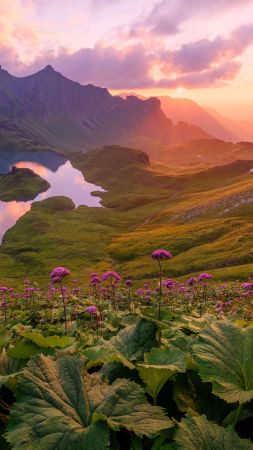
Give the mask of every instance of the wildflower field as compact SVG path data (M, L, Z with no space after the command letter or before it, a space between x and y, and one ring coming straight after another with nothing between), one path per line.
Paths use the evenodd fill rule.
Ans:
M25 279L19 288L9 285L0 287L1 329L0 401L1 449L81 450L126 449L137 450L208 449L252 449L253 385L253 281L217 283L211 273L201 273L182 282L167 277L168 260L172 258L170 251L159 249L150 255L157 277L143 283L132 279L123 278L117 272L91 273L89 280L74 280L68 267L55 267L50 274L47 288Z

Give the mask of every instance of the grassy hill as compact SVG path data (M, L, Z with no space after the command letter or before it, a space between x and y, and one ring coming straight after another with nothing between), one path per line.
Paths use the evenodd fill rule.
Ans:
M239 161L197 173L173 174L168 168L151 164L146 154L137 150L113 146L94 150L86 154L76 154L71 156L72 164L82 170L87 180L103 187L107 191L100 194L105 208L90 208L82 206L75 209L72 201L63 197L56 197L34 203L30 212L21 218L14 227L5 234L0 256L0 271L3 277L16 275L46 277L53 266L60 265L68 267L77 275L86 276L91 270L100 271L113 267L125 276L146 279L156 276L157 269L150 257L150 252L156 248L165 248L171 251L174 257L166 265L166 274L175 277L183 277L202 271L210 271L219 279L244 279L253 274L253 259L252 244L253 226L252 222L253 206L253 174L249 171L253 166L253 161Z
M174 168L181 168L185 166L197 169L197 170L206 169L209 167L222 166L238 160L253 160L253 143L249 142L240 142L235 144L216 139L201 139L199 140L193 140L180 144L168 146L162 145L153 148L148 148L148 152L151 158L161 162Z
M17 168L13 166L11 171L6 174L0 174L0 200L6 202L15 200L18 201L26 201L34 199L39 193L44 192L49 189L50 185L49 183L31 170L24 168Z

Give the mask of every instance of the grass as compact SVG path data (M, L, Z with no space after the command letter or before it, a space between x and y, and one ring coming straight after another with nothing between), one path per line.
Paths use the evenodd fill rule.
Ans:
M13 168L11 172L4 174L0 175L0 200L6 202L15 200L18 201L26 201L34 199L38 194L45 191L49 189L50 185L49 183L31 170L23 168Z
M123 275L140 279L148 279L156 276L156 269L150 258L150 252L156 248L165 248L171 251L174 257L168 262L166 275L174 277L183 277L207 270L212 273L219 279L246 279L253 273L253 254L251 248L253 226L251 222L252 212L251 196L252 184L252 174L248 173L252 162L238 162L230 165L196 173L172 174L171 169L151 164L144 154L136 150L114 146L101 149L97 149L85 154L77 153L70 156L72 164L84 173L87 180L103 187L107 191L101 194L104 208L90 208L82 206L75 209L71 201L63 197L55 197L33 204L31 211L21 218L14 227L5 234L0 256L0 269L3 279L8 276L31 276L35 278L45 278L54 266L61 265L71 268L76 277L85 277L92 271L100 272L114 267Z

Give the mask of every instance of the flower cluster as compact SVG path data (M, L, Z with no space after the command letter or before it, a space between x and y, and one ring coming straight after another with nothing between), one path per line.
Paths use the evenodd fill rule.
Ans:
M154 251L153 251L151 255L153 260L163 260L170 259L172 258L172 254L168 251L163 249L158 249Z
M51 281L54 283L62 281L63 278L70 274L70 270L66 268L62 267L57 267L53 269L50 274Z
M107 281L109 279L113 279L117 282L121 280L121 278L119 274L117 272L113 271L108 271L103 274L102 279L103 281Z
M97 315L98 309L95 305L87 307L83 310L86 312L92 315Z

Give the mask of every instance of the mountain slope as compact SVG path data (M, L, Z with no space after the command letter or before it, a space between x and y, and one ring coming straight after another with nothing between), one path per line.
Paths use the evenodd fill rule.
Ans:
M150 155L152 158L162 162L172 167L189 167L198 169L223 165L231 163L238 160L253 160L253 143L249 142L240 142L236 144L216 139L202 140L194 140L180 144L174 145L167 147L164 146L150 151Z
M161 110L160 101L155 98L144 100L131 96L125 100L118 96L112 96L106 89L89 85L84 86L70 80L54 70L51 66L47 66L42 70L30 76L20 78L10 75L7 71L0 69L0 125L3 120L7 121L11 128L21 135L42 145L56 148L62 151L86 150L103 145L134 143L143 138L150 140L151 146L156 142L168 145L183 142L188 139L209 138L210 136L198 127L181 124L174 126Z
M207 108L206 111L228 130L233 133L234 133L236 129L236 135L240 138L239 140L253 141L253 129L252 124L253 118L250 122L250 120L240 120L231 119L227 117L225 117L212 108Z
M162 96L158 97L161 103L161 107L166 116L172 120L175 124L182 121L198 126L211 135L218 139L235 142L241 140L236 131L236 127L232 130L229 128L217 118L203 108L195 102L186 98L172 98L168 96Z
M172 252L174 258L164 265L165 276L175 277L186 276L201 271L209 271L219 279L244 279L252 275L253 265L252 240L253 187L251 170L253 161L237 161L231 164L206 170L197 174L177 175L166 172L166 166L158 170L143 152L132 149L114 146L95 150L85 154L81 153L72 155L71 162L83 172L88 181L101 185L106 191L100 194L105 208L90 208L82 206L75 209L72 201L61 197L53 197L41 202L35 202L31 210L20 219L14 227L5 234L0 255L0 269L2 277L15 275L47 277L49 269L60 264L72 269L73 275L86 276L92 271L101 272L113 267L127 278L133 277L143 279L148 279L157 276L157 268L150 256L152 250L156 248L166 248Z

